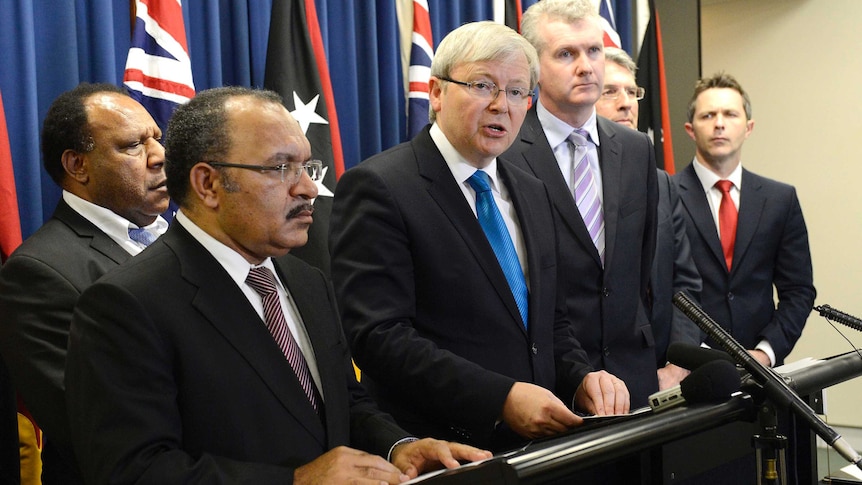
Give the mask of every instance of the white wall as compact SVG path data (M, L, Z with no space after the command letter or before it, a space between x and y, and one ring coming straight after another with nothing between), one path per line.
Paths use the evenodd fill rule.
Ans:
M862 0L713 0L703 2L701 13L702 29L702 73L706 76L722 70L735 76L749 93L753 107L754 131L744 146L742 163L748 170L795 185L797 189L808 228L813 260L815 285L818 291L816 304L827 304L853 315L862 316L861 279L862 259L862 155L859 148L862 138ZM806 357L825 357L849 351L851 347L817 312L812 312L801 339L787 362ZM826 396L828 422L834 425L862 427L862 377L827 389ZM846 327L838 326L857 347L862 346L862 334Z

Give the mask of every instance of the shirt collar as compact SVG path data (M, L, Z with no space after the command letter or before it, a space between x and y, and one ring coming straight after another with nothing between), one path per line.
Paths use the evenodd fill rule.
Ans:
M697 158L694 158L692 163L696 174L702 185L705 193L714 187L715 183L721 180L727 180L731 181L737 190L741 190L741 185L742 165L740 162L737 166L726 179L723 179L714 172L697 160Z
M109 209L90 202L64 189L62 193L63 200L73 209L99 228L110 237L116 241L130 241L128 233L129 228L138 228L138 226ZM167 220L157 215L155 222L143 227L158 236L164 234L168 227Z
M597 127L597 121L595 108L594 107L590 116L583 126L579 127L574 127L568 124L551 113L538 100L537 105L537 115L550 146L554 149L565 141L575 128L579 128L588 132L592 141L596 146L600 145Z
M216 239L199 227L180 210L175 217L175 221L188 231L218 262L235 282L239 286L244 284L252 267L262 266L266 267L276 274L273 262L270 258L266 258L260 265L254 266L249 263L244 257L234 250ZM279 279L276 275L276 280L278 283Z
M454 177L459 184L465 183L478 169L467 161L454 147L436 123L434 123L430 130L431 137L447 164ZM491 180L491 189L500 192L497 173L497 160L495 157L489 165L481 169L489 175Z

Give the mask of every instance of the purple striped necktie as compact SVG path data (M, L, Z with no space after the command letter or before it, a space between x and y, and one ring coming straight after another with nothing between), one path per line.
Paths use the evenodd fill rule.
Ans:
M274 275L268 268L262 267L252 268L245 282L261 296L263 305L265 322L270 332L294 371L309 401L319 415L321 399L314 383L306 361L299 347L289 329L282 309L276 286Z
M599 253L602 263L604 263L605 249L605 242L603 210L594 176L590 166L588 154L588 132L577 129L566 140L569 145L573 174L572 182L575 200L591 238ZM577 154L578 148L582 149L583 153L578 158Z

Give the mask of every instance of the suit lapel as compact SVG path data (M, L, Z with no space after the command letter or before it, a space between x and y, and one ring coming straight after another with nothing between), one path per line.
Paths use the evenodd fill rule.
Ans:
M177 255L183 278L199 289L191 303L248 363L260 377L264 383L291 414L325 447L326 439L321 421L305 398L304 392L295 374L266 327L242 292L217 261L179 224L173 224L169 231L161 238Z
M738 212L737 232L734 246L733 269L737 268L750 244L757 229L766 199L761 191L762 185L754 175L743 168L741 183L740 198L740 206Z
M544 182L550 194L552 200L564 223L580 243L592 256L596 264L601 266L600 256L591 238L580 213L574 201L574 197L566 184L556 160L553 150L548 143L534 108L529 111L524 123L524 127L521 131L521 141L529 147L522 153L525 161L535 176Z
M476 217L472 212L445 161L430 136L427 129L418 135L412 142L420 176L428 181L427 189L430 196L438 205L462 237L465 243L475 258L516 322L523 322L510 288L497 259ZM510 188L510 194L515 189Z
M613 123L597 116L597 120L600 142L598 147L599 159L602 176L603 213L605 224L605 262L606 266L613 259L615 248L616 233L618 227L619 211L622 194L621 189L621 184L624 179L622 171L622 148L620 144L615 138L614 133L607 125Z
M119 265L131 258L131 255L105 233L73 209L61 198L53 216L67 225L80 237L90 239L90 246L96 251L104 255Z
M681 174L679 180L679 195L694 224L696 229L711 251L718 265L726 269L726 264L718 232L701 183L694 170L693 165L689 165Z

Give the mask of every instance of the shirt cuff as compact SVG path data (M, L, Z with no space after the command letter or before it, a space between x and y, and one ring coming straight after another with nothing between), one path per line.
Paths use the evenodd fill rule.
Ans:
M391 456L393 451L398 445L413 442L418 441L418 438L414 437L406 437L399 440L392 445L387 455L387 461L391 463Z
M768 357L770 361L770 367L774 367L776 363L776 358L775 353L771 345L768 341L764 339L759 342L755 348L756 350L760 350L764 352Z

